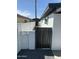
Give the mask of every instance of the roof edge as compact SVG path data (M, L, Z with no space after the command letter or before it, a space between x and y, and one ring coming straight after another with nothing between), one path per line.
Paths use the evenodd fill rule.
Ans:
M31 20L31 18L18 14L16 15L22 17L23 17L23 18Z
M43 14L42 15L40 19L41 19L45 17L46 17L46 12L47 14L48 15L51 11L52 13L55 12L56 9L61 7L61 3L48 3L48 5L46 9L45 9Z

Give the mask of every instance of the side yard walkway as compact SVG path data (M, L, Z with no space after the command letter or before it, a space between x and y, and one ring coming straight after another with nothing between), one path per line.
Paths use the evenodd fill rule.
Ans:
M42 49L32 50L22 49L18 54L18 55L17 59L54 59L54 54L56 56L60 56L60 51L53 51L52 53L52 50L46 50Z
M25 49L21 50L18 54L18 55L17 59L44 59L46 55L47 56L53 56L53 54L52 50L43 50L39 49L35 50L26 50L28 49L24 50Z

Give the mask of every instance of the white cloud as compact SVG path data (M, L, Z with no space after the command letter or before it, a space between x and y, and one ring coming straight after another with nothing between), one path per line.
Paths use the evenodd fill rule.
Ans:
M31 16L31 14L28 10L24 11L20 10L17 10L17 13L24 16L29 17Z
M31 18L34 18L34 14L33 14L27 10L22 11L24 10L17 10L17 13L24 16ZM40 18L40 16L36 16L39 18Z

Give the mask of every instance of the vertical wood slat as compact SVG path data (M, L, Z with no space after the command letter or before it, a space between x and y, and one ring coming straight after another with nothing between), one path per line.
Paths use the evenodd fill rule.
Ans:
M52 36L52 29L50 28L38 28L36 34L37 38L36 36L36 44L37 42L36 47L39 48L51 48L51 44Z

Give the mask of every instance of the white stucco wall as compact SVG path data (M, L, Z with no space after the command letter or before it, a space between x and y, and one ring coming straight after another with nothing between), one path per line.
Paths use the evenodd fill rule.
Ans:
M30 33L29 31L29 49L35 49L35 31L31 31Z
M21 49L21 37L20 32L17 32L17 54Z
M44 17L39 23L39 27L45 27L52 28L53 26L54 14L50 14L50 15L46 17L47 19L48 17L48 22L49 23L45 24L45 19Z
M22 35L21 42L21 49L35 49L35 31L31 31L27 32L21 32L21 37Z
M60 50L61 48L61 14L54 14L54 21L53 28L52 32L53 30L52 41L52 50Z
M33 30L35 26L35 22L31 22L27 23L18 23L17 26L17 53L22 49L35 49L35 30Z
M29 38L28 37L28 33L26 32L21 32L21 49L28 49L28 42Z
M21 30L24 31L32 31L33 30L35 26L35 22L30 22L28 23L23 23L21 26Z
M21 49L21 31L20 33L21 29L20 24L17 24L17 54Z

